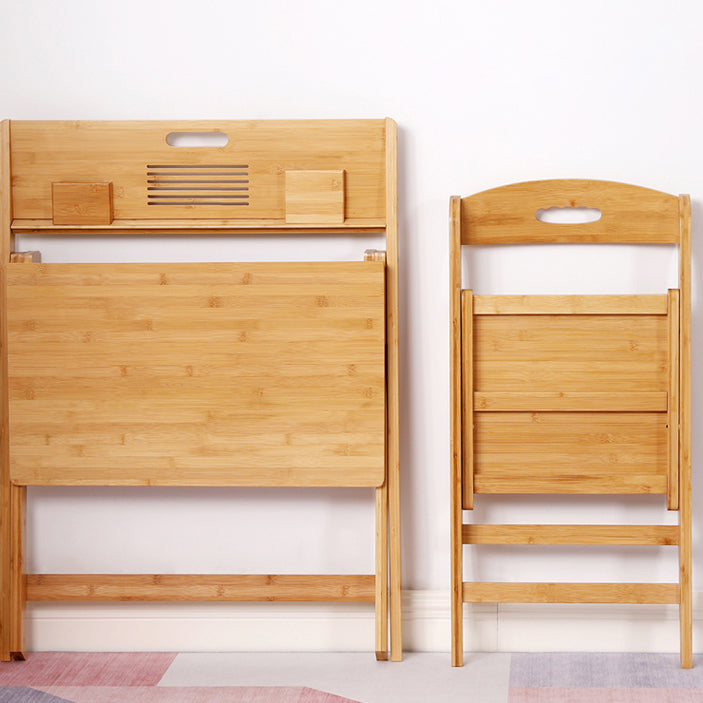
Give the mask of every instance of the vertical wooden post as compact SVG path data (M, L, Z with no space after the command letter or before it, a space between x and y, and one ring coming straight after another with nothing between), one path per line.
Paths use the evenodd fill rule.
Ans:
M462 490L462 507L473 511L474 503L474 458L473 435L474 422L473 413L473 399L474 395L473 376L473 290L466 290L461 293L461 356L459 373L461 378L462 386L461 404L462 440L461 480Z
M387 368L387 472L389 515L389 552L391 661L402 661L401 543L400 524L400 475L399 412L399 344L398 321L398 219L397 196L397 125L392 119L386 118L386 302L387 321L386 340Z
M10 658L17 660L24 660L24 615L26 600L26 579L24 566L25 540L26 486L11 485L10 489L12 517L11 532L12 549L11 554L11 610L9 639L10 649Z
M8 387L7 332L7 304L6 271L12 245L11 223L12 219L10 147L10 120L3 120L0 124L0 548L0 660L7 661L11 658L11 637L13 618L12 610L15 603L13 596L14 579L12 557L13 553L12 528L12 507L9 462Z
M682 668L692 668L692 594L691 571L691 398L690 377L691 355L691 252L690 199L688 195L680 195L679 200L680 224L680 316L680 418L679 540L680 612L680 652Z
M375 614L375 645L376 659L380 661L388 660L388 485L387 480L383 486L376 488L376 543Z
M450 333L451 451L451 578L452 582L451 615L452 645L451 662L453 666L463 666L463 554L462 531L463 516L462 509L462 394L461 303L461 199L457 196L453 196L450 201Z
M388 657L388 562L389 555L388 534L388 483L387 476L385 482L375 490L376 500L376 532L375 565L375 643L376 660L386 661ZM386 259L386 253L375 249L365 250L364 260L380 262L385 265ZM385 428L387 437L388 427L387 416L388 400L386 397L386 419ZM386 441L385 465L388 466L388 449Z
M679 391L681 382L679 371L680 339L680 290L671 288L668 292L668 307L667 311L668 331L668 358L669 376L668 380L667 437L667 509L672 510L679 510L679 447L680 443L679 430Z

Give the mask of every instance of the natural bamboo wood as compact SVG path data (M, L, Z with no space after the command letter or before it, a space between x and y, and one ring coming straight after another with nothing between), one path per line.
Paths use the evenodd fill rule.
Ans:
M364 261L371 261L380 262L384 264L386 263L386 252L381 250L371 249L367 249L364 253Z
M570 179L517 183L481 192L462 200L462 244L551 243L678 243L678 202L675 196L653 190L616 182ZM585 207L601 209L600 220L584 224L562 224L546 223L537 219L537 209Z
M450 359L451 380L450 385L451 409L451 471L450 475L451 525L451 666L463 666L463 543L462 539L463 507L463 405L462 370L465 365L462 358L461 251L461 202L459 197L452 197L450 201L450 314L451 318Z
M691 389L690 385L691 355L691 214L690 196L682 194L679 198L680 226L680 263L679 268L680 290L680 403L679 419L680 423L679 475L679 522L680 526L679 575L681 588L680 609L680 632L681 666L685 668L692 668L692 596L691 563L692 556L691 537Z
M286 203L285 218L287 223L311 223L336 224L344 221L344 169L323 171L317 170L285 171L285 197Z
M475 315L473 330L475 387L476 392L547 392L572 393L659 393L668 391L668 326L666 315L505 315L495 316Z
M116 220L141 220L144 228L148 219L189 219L250 220L258 218L285 220L285 172L292 170L345 170L345 216L352 220L385 218L386 133L388 128L385 120L264 120L258 121L141 121L121 122L63 121L49 122L13 121L12 152L14 183L15 219L51 219L51 183L57 181L112 182L114 191L114 216ZM160 200L168 205L150 207L147 192L149 173L162 166L170 166L175 179L214 181L219 183L198 183L198 188L245 187L249 191L177 191L184 198ZM225 146L216 148L181 148L169 146L165 137L171 132L214 132L225 132L230 140ZM247 205L233 207L230 203L238 201L215 196L224 195L250 195L241 201ZM194 195L210 195L209 204L198 204ZM192 173L196 170L209 177L202 179ZM173 169L176 165L188 166L189 170ZM232 184L219 181L245 181ZM159 180L164 183L163 168Z
M668 319L669 323L669 343L668 347L669 355L668 361L669 383L667 411L668 470L667 475L668 484L667 489L667 506L669 510L678 510L679 504L679 390L680 383L679 374L679 354L680 336L679 332L680 312L679 290L674 289L669 291Z
M235 233L270 234L310 233L317 234L371 233L382 234L386 231L385 218L346 218L344 222L332 225L327 225L312 223L287 223L283 217L254 219L188 218L187 227L182 219L130 219L126 218L114 219L111 225L54 225L50 219L13 219L11 231L25 234L102 236L107 235L139 235L152 236L156 233L163 234L182 234L186 228L193 236L218 234L222 235Z
M571 495L633 495L666 494L667 486L666 476L647 473L624 472L615 476L604 469L600 472L591 471L580 475L577 470L570 472L549 471L546 467L540 476L514 478L514 474L507 471L475 476L475 492L486 494L548 494Z
M667 298L663 295L529 295L522 296L508 295L503 296L485 295L476 295L474 303L474 315L552 315L556 314L569 315L577 314L584 315L667 315Z
M375 629L376 657L380 662L388 659L388 566L388 481L376 489L376 580L375 584L376 592ZM364 251L364 261L379 262L385 265L387 252L373 249Z
M679 585L675 583L543 583L495 583L464 583L464 602L515 603L628 603L675 604L679 602Z
M471 290L463 290L462 295L461 318L462 387L462 454L463 477L462 481L463 489L462 501L464 509L474 509L474 455L474 407L470 399L474 396L474 379L473 360L474 356L473 339L473 296Z
M2 124L2 245L0 343L3 351L0 516L0 660L21 649L23 500L26 485L323 485L376 487L376 577L30 576L30 595L54 598L193 598L367 600L376 602L376 655L383 659L388 649L389 600L391 660L402 658L401 610L398 319L397 142L395 122L386 120L174 122L19 122ZM385 234L387 252L373 252L364 263L295 264L73 265L40 265L32 253L14 253L7 271L14 231L49 235L272 234ZM173 148L165 139L170 132L227 132L228 144L215 148ZM87 212L93 195L84 184L112 183L113 213L104 220ZM13 391L8 390L8 356L13 370ZM13 395L11 432L7 412L9 392ZM13 301L7 303L7 277L12 278ZM10 341L7 331L8 307L14 326ZM57 184L58 200L52 203L51 183ZM7 460L11 434L13 467Z
M376 658L379 662L388 660L388 619L389 615L388 602L388 561L389 557L388 542L388 481L376 489L376 580L375 584L376 592L375 628ZM386 262L386 252L373 249L365 250L364 261Z
M678 527L674 525L582 525L569 524L536 525L465 524L462 532L464 544L586 545L678 545Z
M375 559L375 643L376 659L380 661L388 660L388 615L388 485L387 480L383 485L375 489L376 501L376 536Z
M495 189L461 200L461 225L451 222L452 237L462 244L561 242L672 243L680 245L680 288L665 295L589 296L473 296L473 313L464 308L462 341L453 327L451 348L470 339L473 352L464 354L462 373L472 375L472 383L464 383L464 436L472 437L473 449L464 448L463 487L464 493L548 494L666 494L669 509L679 509L679 525L464 525L453 503L453 530L459 529L464 544L527 545L678 545L680 571L678 584L641 584L461 583L464 602L593 602L676 603L680 604L681 666L690 668L692 647L691 606L690 385L690 204L687 196L678 197L619 183L568 180L528 182ZM538 220L538 210L553 207L588 207L601 209L600 220L581 225L553 224ZM458 243L451 251L452 280L461 281L461 248ZM453 588L462 554L453 545L452 578ZM460 626L461 610L452 608L452 630ZM452 639L452 663L456 663L456 640ZM466 470L470 453L474 471Z
M667 442L666 413L532 412L482 412L474 414L475 442L473 484L476 493L508 492L525 493L543 492L551 484L548 493L666 493L667 479Z
M373 601L375 596L374 575L368 575L155 575L139 574L133 575L27 574L27 599L31 601L168 601L172 600L195 601Z
M96 224L103 225L111 225L113 218L113 192L112 183L93 183L53 182L52 187L52 222L56 225Z
M41 253L38 251L26 251L24 252L12 252L10 255L10 263L41 263Z
M380 486L385 480L384 457L384 279L382 263L322 263L314 264L49 264L12 266L9 270L11 480L21 485L235 485Z
M638 391L626 392L571 392L557 391L535 392L508 391L498 392L474 392L473 397L473 407L475 411L590 411L613 412L645 412L650 411L667 412L668 395L665 391L655 392L642 392Z
M7 355L3 353L0 359L0 555L5 555L0 560L0 661L7 661L11 658L12 638L12 607L15 603L14 588L16 581L12 557L14 544L12 538L12 508L9 461L8 374ZM3 120L0 124L0 348L7 349L7 302L6 269L13 246L11 227L12 215L10 143L10 120Z
M11 559L13 579L12 588L10 652L12 659L25 660L24 647L24 621L23 614L26 601L26 584L24 562L26 535L25 525L26 505L26 487L12 485L11 490L12 518L12 548Z
M389 510L389 552L391 661L402 661L402 630L401 573L400 448L399 329L398 238L397 143L397 125L391 118L385 118L385 159L386 163L385 186L386 246L386 352L387 374L387 471Z

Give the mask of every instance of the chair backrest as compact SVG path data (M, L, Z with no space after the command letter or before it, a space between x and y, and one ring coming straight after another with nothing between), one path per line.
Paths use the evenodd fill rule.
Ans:
M680 199L673 195L633 185L608 181L573 179L561 179L523 182L498 187L461 199L461 244L554 243L680 243ZM546 222L538 219L538 213L551 208L588 208L600 210L601 216L595 221L583 223L562 223Z

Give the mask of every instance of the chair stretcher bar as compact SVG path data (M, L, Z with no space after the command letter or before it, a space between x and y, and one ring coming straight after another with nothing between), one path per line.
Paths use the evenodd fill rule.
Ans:
M678 604L680 600L680 588L678 583L566 583L524 582L502 583L482 582L478 583L463 582L463 602L484 603L624 603L647 604Z
M560 545L623 545L627 546L652 545L678 545L679 538L677 525L596 525L558 524L548 525L528 524L516 525L494 524L464 524L462 530L463 544Z

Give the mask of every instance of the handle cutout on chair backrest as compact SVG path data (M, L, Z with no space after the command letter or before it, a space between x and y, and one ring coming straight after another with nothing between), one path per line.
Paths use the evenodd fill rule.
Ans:
M171 132L166 137L166 142L173 147L198 148L212 148L225 146L229 141L228 135L222 132Z
M541 222L551 224L584 224L599 221L602 215L601 210L597 208L577 207L552 207L547 209L538 209L535 214L536 219Z

